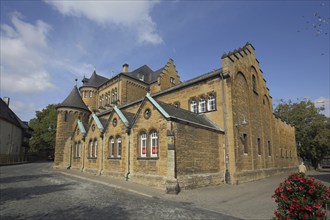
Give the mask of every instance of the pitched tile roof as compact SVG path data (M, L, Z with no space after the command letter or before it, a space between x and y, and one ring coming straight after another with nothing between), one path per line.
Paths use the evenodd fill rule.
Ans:
M0 97L0 118L2 118L7 121L19 127L24 129L28 129L30 127L27 124L20 120L20 119L9 107Z
M146 65L144 65L136 69L131 72L127 73L123 73L123 74L134 78L142 81L141 79L142 75L144 79L143 81L150 84L151 83L157 80L158 77L163 69L163 68L160 69L156 71L154 71L149 67Z
M95 73L97 72L94 69L93 73L89 79L88 79L84 77L83 81L82 79L83 85L82 87L90 87L97 88L107 81L108 81L108 78L101 76Z
M186 122L193 124L198 125L219 131L224 131L218 127L213 123L203 114L197 114L193 112L184 109L178 108L172 105L159 101L157 101L162 108L169 114L170 118Z
M74 87L70 93L67 97L62 103L57 106L57 108L62 107L75 108L82 109L88 111L89 111L88 107L86 106L81 97L77 88L77 86L74 86Z

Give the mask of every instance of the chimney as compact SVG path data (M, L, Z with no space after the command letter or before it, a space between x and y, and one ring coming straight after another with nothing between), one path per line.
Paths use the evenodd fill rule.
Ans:
M3 97L3 101L8 105L6 106L9 106L10 100L10 98L8 97Z
M123 66L122 71L123 73L127 73L128 71L128 69L129 65L125 63L126 64L123 64L122 68Z

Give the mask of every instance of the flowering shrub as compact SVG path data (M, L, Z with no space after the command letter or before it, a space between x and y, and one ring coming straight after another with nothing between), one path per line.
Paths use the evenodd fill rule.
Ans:
M326 215L325 204L329 204L330 200L330 187L327 187L320 182L315 180L314 178L307 178L304 174L300 173L296 173L290 175L284 182L280 183L279 187L275 190L275 194L271 197L275 198L275 201L278 205L278 209L274 211L275 219L283 219L287 220L292 219L314 220L315 219L326 219Z

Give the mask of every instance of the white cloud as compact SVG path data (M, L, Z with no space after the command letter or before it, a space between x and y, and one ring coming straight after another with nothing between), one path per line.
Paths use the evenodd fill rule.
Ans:
M315 106L319 108L322 107L325 109L320 113L322 113L328 117L330 117L330 99L328 98L326 98L322 96L320 97L315 100L314 99Z
M50 82L49 75L45 68L46 61L46 57L45 53L48 49L47 40L47 34L51 28L49 25L42 21L38 20L35 25L23 21L20 14L14 13L11 18L12 26L5 24L1 24L1 87L4 91L17 92L40 92L55 86Z
M62 14L68 16L81 17L85 17L101 25L113 25L120 29L127 28L134 31L137 35L138 41L141 43L159 44L163 42L161 37L156 31L156 25L150 15L151 8L158 2L152 1L56 1L46 0L45 2L51 5Z

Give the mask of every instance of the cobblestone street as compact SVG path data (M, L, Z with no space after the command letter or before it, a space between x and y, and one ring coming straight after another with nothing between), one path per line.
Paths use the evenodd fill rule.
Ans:
M192 203L171 201L159 198L151 198L100 184L76 178L69 177L58 172L54 172L51 168L52 163L34 163L20 165L0 167L1 171L0 185L1 194L0 207L1 219L238 219L222 214L195 207Z

